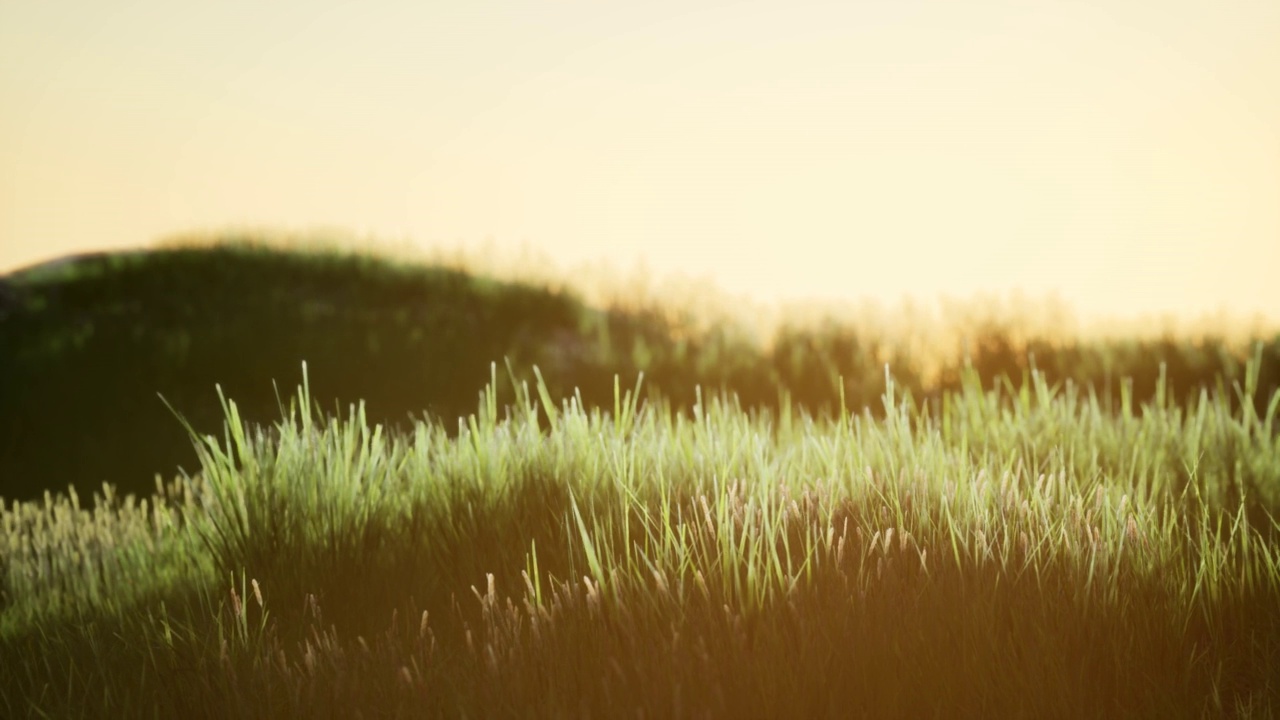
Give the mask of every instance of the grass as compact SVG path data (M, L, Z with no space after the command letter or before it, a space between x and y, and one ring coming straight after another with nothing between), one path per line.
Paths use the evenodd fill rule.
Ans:
M105 494L89 509L74 494L9 504L2 513L3 610L0 614L0 714L10 717L1153 717L1274 717L1280 709L1280 439L1280 392L1260 398L1256 360L1239 384L1174 402L1165 386L1146 404L1125 395L1114 413L1091 391L1032 372L1023 383L985 389L975 370L932 402L920 402L889 377L879 411L846 407L822 417L789 402L773 409L746 407L732 394L698 393L687 411L638 385L624 390L614 379L611 402L598 408L573 395L559 399L540 377L532 385L494 370L475 410L454 431L426 418L398 433L371 421L359 404L340 416L318 410L306 378L276 424L254 426L224 397L221 438L193 433L200 469L142 500Z
M830 317L807 322L791 317L763 335L644 294L589 304L568 283L497 280L458 261L447 267L333 248L275 248L268 237L239 236L136 254L107 255L23 272L0 280L0 496L31 501L74 486L88 505L105 480L124 494L150 494L157 473L166 478L199 462L185 434L157 393L182 413L199 433L217 433L224 414L210 388L219 382L249 423L269 423L280 414L280 394L271 379L293 387L301 361L309 362L312 397L328 410L364 400L369 422L406 433L424 413L456 434L456 418L470 413L494 359L509 358L519 380L531 379L535 364L551 396L579 394L586 410L613 408L613 378L645 376L675 410L688 413L697 402L695 388L735 395L745 411L778 414L789 404L830 420L846 408L881 415L887 363L898 387L940 414L943 395L960 391L966 373L976 373L984 388L1021 383L1034 366L1051 383L1094 389L1099 406L1110 414L1154 397L1162 381L1167 402L1185 407L1205 390L1238 407L1231 383L1244 383L1244 362L1256 349L1254 411L1261 415L1280 384L1280 333L1233 338L1210 334L1092 339L1021 325L1025 304L1000 312L956 312L955 327L925 332L929 317ZM502 393L514 392L508 377L499 376Z

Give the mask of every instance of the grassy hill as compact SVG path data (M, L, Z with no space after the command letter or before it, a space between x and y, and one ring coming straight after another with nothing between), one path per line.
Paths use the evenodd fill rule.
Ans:
M0 508L0 717L328 718L798 717L803 718L1273 718L1280 709L1280 526L1242 486L1276 495L1280 474L1275 405L1262 419L1220 400L1106 413L1076 392L1054 391L1038 373L1011 403L969 381L934 413L891 391L879 419L862 413L816 420L797 407L749 414L730 398L710 395L689 416L624 393L608 412L585 411L574 398L556 399L542 383L518 394L508 416L489 392L456 437L423 423L408 434L382 433L357 412L340 418L310 413L306 384L271 428L246 426L230 404L228 439L201 444L201 474L141 503L111 498L90 512L73 496Z
M0 281L0 498L29 498L74 486L87 498L109 480L122 492L150 493L157 473L167 480L197 461L188 438L160 395L201 433L220 434L223 420L215 385L237 400L247 421L268 422L280 416L275 380L284 389L296 385L303 360L308 363L314 399L327 409L364 400L370 421L403 427L424 413L454 432L458 417L471 411L493 363L508 361L521 379L537 364L552 394L579 394L587 407L610 407L615 374L632 380L639 372L679 410L695 403L698 388L733 391L745 408L777 409L786 398L815 413L831 415L843 400L849 408L879 408L888 364L898 387L927 402L959 388L967 366L986 388L1021 379L1033 361L1051 384L1071 380L1113 413L1166 389L1179 404L1205 390L1238 404L1230 384L1242 380L1245 356L1258 356L1253 402L1260 414L1280 381L1280 337L1233 345L1220 340L1171 338L1098 342L1026 336L1010 324L990 323L971 329L966 358L957 348L927 373L925 359L869 330L838 320L812 326L785 325L764 345L729 324L696 329L683 315L661 306L589 307L574 294L542 286L501 282L465 272L349 252L282 250L243 241L200 247L78 257L19 272Z
M15 274L0 289L0 496L50 498L0 505L0 717L866 717L1276 717L1280 701L1280 387L1280 338L1235 344L1203 337L1089 341L1037 336L1012 325L980 325L969 334L969 352L929 359L850 322L784 327L764 346L730 325L696 326L664 306L590 307L569 293L344 252L294 252L239 245L77 258ZM155 472L170 477L179 463L192 473L149 493ZM185 416L197 438L155 397L158 391ZM119 484L89 504L104 478Z
M240 400L246 417L265 422L280 415L273 380L288 389L298 382L301 362L307 360L320 403L366 401L372 418L404 422L425 411L453 419L473 405L493 360L545 361L550 339L578 332L585 310L573 299L533 288L491 282L449 270L406 267L375 259L336 253L288 253L243 246L87 257L24 272L9 278L9 309L0 324L0 469L0 496L23 497L73 484L87 494L108 480L129 491L149 490L155 473L172 476L179 464L193 470L195 457L183 429L157 393L203 432L220 432L222 415L214 385Z

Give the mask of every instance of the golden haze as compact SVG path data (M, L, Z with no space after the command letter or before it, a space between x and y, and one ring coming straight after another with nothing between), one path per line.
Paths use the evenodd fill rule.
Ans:
M1272 2L940 2L814 4L513 2L348 4L322 0L199 7L152 1L13 3L0 10L0 103L0 149L0 271L76 251L141 245L176 232L232 227L336 228L393 242L537 250L567 267L602 261L624 269L642 263L657 278L680 274L762 301L967 298L982 292L1055 296L1087 317L1218 313L1280 321L1280 295L1270 287L1280 263L1280 29L1280 4Z

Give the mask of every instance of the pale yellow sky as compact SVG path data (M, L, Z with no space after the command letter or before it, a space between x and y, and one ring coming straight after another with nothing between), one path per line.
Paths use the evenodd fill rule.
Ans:
M1265 0L722 2L667 1L417 2L98 0L0 1L0 271L75 251L143 245L173 233L244 225L289 230L333 226L395 242L533 247L568 266L602 259L622 269L643 261L654 275L708 276L722 289L759 298L933 298L1020 289L1033 297L1054 293L1086 316L1214 312L1280 317L1280 177L1280 2Z

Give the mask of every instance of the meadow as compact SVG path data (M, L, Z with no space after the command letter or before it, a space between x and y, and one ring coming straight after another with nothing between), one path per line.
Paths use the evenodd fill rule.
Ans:
M514 298L507 319L530 302L558 303L565 333L549 344L527 328L529 353L458 363L452 391L473 393L461 420L439 411L386 420L368 404L316 392L309 361L294 392L273 394L274 419L251 419L228 384L214 394L220 427L190 416L180 399L167 417L196 459L187 472L156 478L147 492L46 487L41 497L6 502L0 516L0 717L1159 717L1274 717L1280 709L1280 399L1274 358L1280 342L1255 342L1247 355L1224 344L1166 340L1043 346L987 335L967 358L940 362L931 372L842 328L800 332L764 351L728 334L673 333L671 315L589 310L571 297L439 272L460 298ZM224 262L326 269L334 287L366 287L347 307L425 287L410 270L368 262L364 282L348 285L349 261L222 249ZM124 262L133 284L104 269L60 297L134 293L158 262L196 262L192 253ZM302 331L271 323L267 307L258 333L264 359L278 337ZM40 351L78 368L71 346L23 345L25 368ZM32 311L8 331L59 336ZM53 308L40 279L27 277L19 290ZM254 365L225 354L229 377ZM226 329L227 351L253 348ZM365 313L374 336L388 317ZM373 376L368 386L394 388L393 377ZM566 358L564 346L592 348Z
M100 256L0 277L0 496L28 501L73 487L88 501L108 481L122 494L151 494L157 473L168 480L182 468L194 473L197 457L171 406L202 434L219 433L224 417L213 387L219 384L251 423L270 423L279 417L282 396L298 383L301 363L308 362L313 397L330 412L362 400L371 421L405 433L426 416L453 433L489 379L488 364L510 362L519 380L531 380L535 364L553 397L581 394L585 408L611 408L614 378L646 377L646 395L659 394L681 412L690 412L698 389L736 395L743 408L774 412L789 402L828 419L838 412L841 396L849 409L881 414L887 364L897 387L936 407L945 393L959 391L965 372L976 372L984 387L1022 382L1034 365L1052 383L1092 389L1106 412L1153 398L1163 376L1172 402L1183 406L1205 389L1235 406L1246 359L1257 355L1257 413L1280 386L1280 333L1260 327L1233 333L1216 326L1094 336L1020 319L1029 303L964 307L946 318L836 312L795 314L760 329L706 308L731 304L711 293L675 300L668 291L610 282L617 292L587 297L582 277L568 282L550 272L516 275L479 257L431 262L328 246L283 247L279 237L197 236L156 252ZM496 379L509 396L513 388L504 372Z

